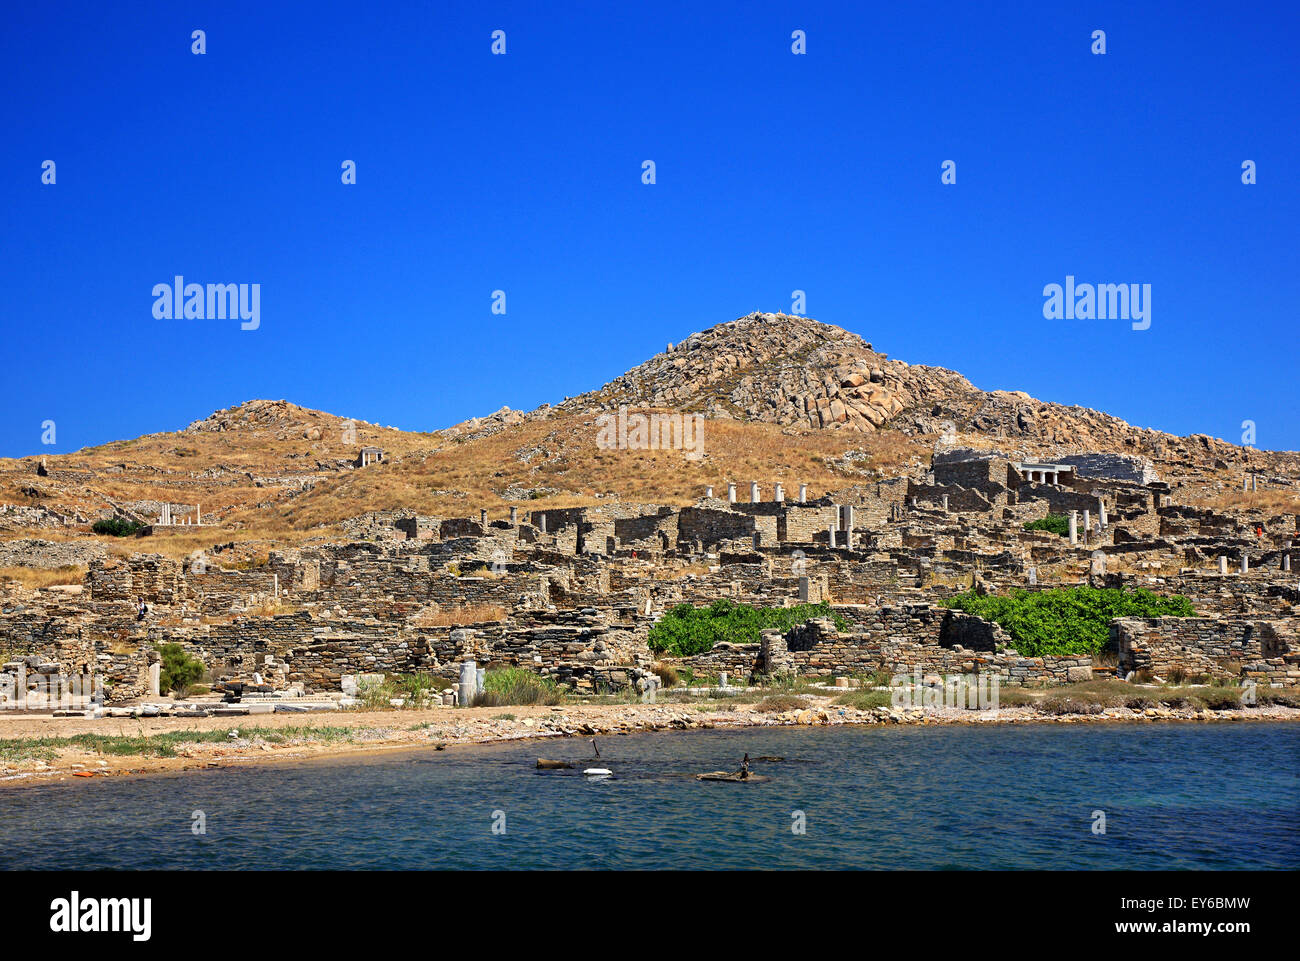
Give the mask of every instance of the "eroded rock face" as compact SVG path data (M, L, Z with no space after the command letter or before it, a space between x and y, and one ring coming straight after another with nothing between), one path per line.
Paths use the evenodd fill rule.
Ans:
M672 408L703 413L706 417L743 419L785 425L870 431L881 428L906 409L976 390L966 379L950 371L890 361L856 334L803 317L780 314L756 313L697 333L598 390L567 401L561 409L602 410L622 404Z
M831 429L866 432L889 428L910 436L979 434L1008 441L1007 449L1049 449L1056 453L1106 451L1164 459L1204 461L1215 456L1234 461L1241 449L1201 435L1184 438L1132 426L1117 417L1083 407L1042 402L1021 391L981 391L960 374L946 369L891 360L855 333L804 317L775 313L754 313L695 334L598 389L527 415L533 417L559 412L599 413L624 405L703 414L706 418L758 421L801 429Z

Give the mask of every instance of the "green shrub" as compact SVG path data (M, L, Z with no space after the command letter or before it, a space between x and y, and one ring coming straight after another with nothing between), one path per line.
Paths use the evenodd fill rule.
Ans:
M698 609L686 603L673 607L650 629L648 640L650 649L655 652L684 657L709 651L718 643L750 644L759 642L761 630L773 628L784 631L818 617L832 617L838 630L848 630L848 622L832 612L827 603L797 605L793 607L755 607L739 604L727 599L720 599L707 607Z
M96 520L92 526L93 533L109 536L119 537L132 536L137 534L145 528L143 524L118 518Z
M1039 530L1051 532L1063 537L1068 536L1069 528L1069 521L1068 516L1048 513L1044 518L1024 523L1023 528L1028 531L1035 531Z
M371 678L359 679L357 683L357 696L362 710L392 710L391 699L398 696L390 679L385 677L382 681Z
M485 672L484 691L473 700L473 706L505 706L539 704L552 705L563 703L565 695L552 679L542 677L523 668L502 668Z
M160 691L172 693L179 697L183 697L191 685L197 682L204 674L206 667L202 662L186 653L179 643L167 643L157 647L161 656Z
M1179 595L1165 597L1141 588L1133 590L1081 586L1038 592L1015 590L1009 595L980 595L972 591L944 600L941 604L997 623L1007 631L1019 653L1028 657L1095 655L1109 640L1109 620L1118 617L1196 616L1190 601Z
M401 674L391 676L385 679L394 692L391 696L404 698L415 707L436 692L441 692L450 686L450 682L430 674Z

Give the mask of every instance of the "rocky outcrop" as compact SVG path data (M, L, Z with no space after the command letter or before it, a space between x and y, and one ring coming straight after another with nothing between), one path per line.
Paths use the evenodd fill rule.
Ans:
M55 569L63 567L89 566L92 562L101 561L107 556L106 550L94 542L62 541L52 541L41 539L19 539L0 542L0 568L15 567L26 567L42 569Z
M731 418L780 424L870 432L885 426L902 412L950 396L976 392L972 385L958 374L937 368L920 367L889 360L856 334L803 317L780 314L755 313L695 334L596 391L566 401L558 409L594 411L626 404L703 413L707 418Z
M593 414L627 405L803 428L871 432L889 428L910 436L935 435L951 439L981 435L1011 450L1037 450L1061 454L1106 451L1133 456L1210 464L1216 457L1226 462L1239 461L1244 449L1201 435L1183 438L1132 426L1116 417L1086 408L1042 402L1021 391L981 391L953 370L893 361L857 334L804 317L769 313L754 313L692 335L598 389L533 412L530 417L573 411ZM461 426L491 430L491 423Z

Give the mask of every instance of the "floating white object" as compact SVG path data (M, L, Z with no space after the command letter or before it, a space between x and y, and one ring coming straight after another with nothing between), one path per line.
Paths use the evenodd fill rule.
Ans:
M608 776L612 774L611 770L603 768L590 768L584 770L583 773L586 776Z

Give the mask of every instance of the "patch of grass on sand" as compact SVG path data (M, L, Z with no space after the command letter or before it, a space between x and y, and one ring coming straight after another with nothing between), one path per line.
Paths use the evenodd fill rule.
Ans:
M999 708L1011 708L1035 705L1043 698L1041 692L1034 692L1019 686L1012 687L999 685L997 695Z
M1277 688L1262 685L1257 687L1256 694L1257 702L1261 705L1274 705L1295 708L1300 708L1300 689Z
M806 708L809 704L801 697L788 694L772 694L763 698L756 703L754 709L759 712L770 713L778 713Z
M106 756L176 757L178 748L186 744L223 743L231 741L228 729L163 732L155 735L106 735L86 733L62 737L45 737L0 740L0 760L11 762L34 760L53 760L60 750L72 748ZM278 728L241 728L241 738L260 739L267 743L313 742L328 743L351 740L355 735L354 729L346 727L291 726Z
M30 589L38 589L58 585L75 585L82 584L87 568L83 566L66 565L53 569L48 569L16 566L0 568L0 581L13 580Z
M1055 715L1074 713L1083 714L1097 714L1108 708L1125 708L1139 710L1150 708L1229 710L1241 707L1241 688L1216 685L1206 686L1172 685L1157 687L1138 686L1119 680L1096 680L1053 689L1035 706L1043 713Z
M868 711L877 708L890 706L892 698L892 691L871 689L851 690L833 699L835 704L863 711Z
M763 685L767 691L772 693L795 694L815 694L825 696L826 691L813 687L817 684L828 684L833 683L833 678L829 675L808 676L789 674L776 674L767 679Z

